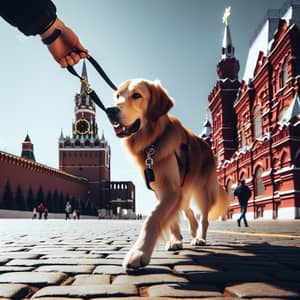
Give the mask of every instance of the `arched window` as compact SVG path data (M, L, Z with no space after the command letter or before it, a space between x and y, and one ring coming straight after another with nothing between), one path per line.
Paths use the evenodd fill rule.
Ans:
M227 185L226 188L226 189L228 196L230 202L233 202L234 198L234 196L232 188L232 182L233 181L229 180Z
M262 122L261 107L262 106L258 105L255 107L254 114L254 129L255 137L257 138L261 138L262 136Z
M262 176L263 171L261 167L258 167L255 173L255 196L258 196L263 194L265 189L263 181Z

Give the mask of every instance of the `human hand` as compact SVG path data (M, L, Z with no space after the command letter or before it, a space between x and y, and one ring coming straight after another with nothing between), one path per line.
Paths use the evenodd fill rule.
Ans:
M69 66L73 66L78 63L80 59L89 57L88 50L83 47L80 42L76 34L69 28L59 19L57 18L53 24L44 32L40 35L42 39L48 38L56 29L60 29L61 33L53 42L47 45L48 49L56 61L64 68Z

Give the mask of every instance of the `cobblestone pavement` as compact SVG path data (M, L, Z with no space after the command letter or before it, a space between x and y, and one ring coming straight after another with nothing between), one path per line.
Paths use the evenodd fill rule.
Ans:
M221 299L300 299L300 222L250 222L250 228L238 228L235 222L214 222L209 229L207 246L190 247L187 226L183 228L184 250L168 252L164 250L164 243L160 242L153 254L150 266L140 270L125 273L121 266L123 257L135 240L141 227L142 221L108 220L82 220L78 221L50 220L26 220L0 219L0 298L19 299L39 298L44 299L94 299L98 298L119 299L140 299L144 297L151 299L173 299L177 298L214 300Z

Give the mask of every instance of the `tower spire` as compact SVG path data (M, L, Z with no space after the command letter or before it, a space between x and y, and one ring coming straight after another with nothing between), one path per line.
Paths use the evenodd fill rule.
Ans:
M81 77L86 78L84 79L88 80L87 70L86 65L84 60L83 63ZM82 82L81 85L80 94L86 94L85 87L84 89L84 85Z
M29 136L28 131L26 135L26 136L23 142L22 143L22 148L21 157L26 159L35 161L35 158L33 150L33 145Z
M223 40L222 49L222 59L225 58L235 57L234 56L234 48L232 44L231 33L230 34L229 21L229 17L231 14L231 7L227 7L225 10L223 18L223 22L225 25Z
M228 78L232 80L234 80L238 78L239 67L239 63L236 59L234 55L234 49L232 41L231 34L229 27L229 17L231 14L231 8L227 7L225 10L223 18L223 22L225 25L223 40L222 47L222 51L221 60L218 65L217 68L217 72L220 79L224 79Z

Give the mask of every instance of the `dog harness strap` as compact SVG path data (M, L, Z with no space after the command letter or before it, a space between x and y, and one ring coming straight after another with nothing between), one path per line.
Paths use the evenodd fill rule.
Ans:
M175 151L175 154L178 166L179 172L179 173L184 170L184 172L183 177L181 182L181 186L183 186L190 167L189 162L189 155L188 150L189 152L188 137L186 133L186 143L181 144L180 147L181 152L182 156L182 160L180 157Z
M90 96L95 103L97 105L105 112L106 112L106 108L105 106L95 91L91 88L86 79L80 76L73 67L70 66L66 68L70 73L80 79L80 80L84 85L86 91ZM108 85L116 92L117 88L107 75L102 68L95 59L91 56L87 58L92 65L93 65L96 70L101 76Z

